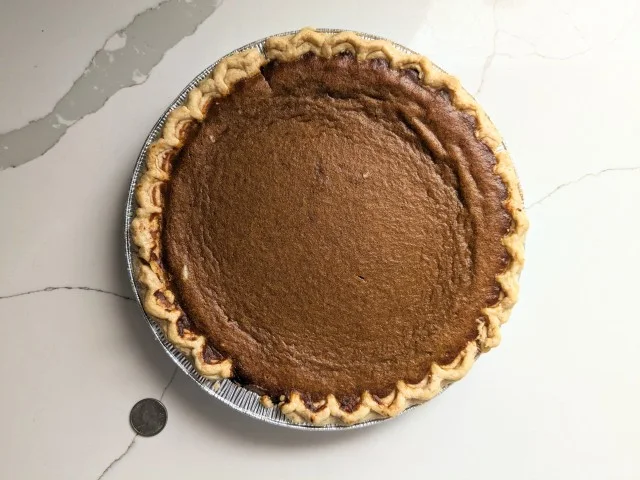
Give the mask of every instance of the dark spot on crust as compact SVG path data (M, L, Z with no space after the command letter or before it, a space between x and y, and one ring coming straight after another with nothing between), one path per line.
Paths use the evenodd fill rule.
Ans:
M158 290L156 291L155 291L153 295L157 299L159 304L163 306L165 309L169 309L172 307L172 303L170 302L162 291Z
M187 331L195 334L199 333L197 328L189 318L183 313L178 320L176 324L178 332L181 337Z
M203 354L203 358L205 363L214 364L224 359L224 356L210 345L207 343L204 350Z
M306 394L302 394L301 397L306 407L311 411L315 413L321 410L321 409L325 407L325 403L321 402L317 405L315 405L313 400L310 396Z
M360 404L361 400L360 396L352 395L348 396L344 396L339 399L339 404L340 402L341 409L348 413L353 413L357 409Z
M407 78L416 83L420 83L420 78L419 73L418 71L412 68L408 68L401 71L403 76Z

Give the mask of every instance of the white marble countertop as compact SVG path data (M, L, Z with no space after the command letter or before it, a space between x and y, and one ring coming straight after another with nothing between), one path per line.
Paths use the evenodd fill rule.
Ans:
M4 334L0 370L4 385L0 397L0 479L120 479L201 476L267 479L350 478L640 479L640 406L638 275L640 268L640 157L637 152L640 129L640 15L637 1L517 0L388 0L362 1L136 0L107 2L96 0L2 0L0 19L0 320ZM429 404L376 427L335 434L312 434L273 427L249 419L216 402L176 369L152 335L131 298L123 261L122 222L125 195L135 159L147 132L172 98L200 70L227 51L261 37L307 25L347 28L384 35L423 53L459 78L480 100L506 138L522 182L531 223L520 301L504 331L502 346L481 359L468 377ZM128 424L128 412L137 399L160 397L170 413L165 431L153 438L135 437Z

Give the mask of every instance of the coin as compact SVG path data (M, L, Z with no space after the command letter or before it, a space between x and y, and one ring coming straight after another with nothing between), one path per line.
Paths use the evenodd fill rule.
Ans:
M164 405L158 400L151 398L147 398L137 402L130 411L130 424L134 431L141 436L148 437L156 435L162 431L166 424L167 420L167 411Z

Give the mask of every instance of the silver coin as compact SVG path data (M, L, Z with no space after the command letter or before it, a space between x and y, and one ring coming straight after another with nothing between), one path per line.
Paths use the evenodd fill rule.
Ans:
M130 411L130 422L131 426L136 433L142 436L147 437L154 436L161 432L165 426L167 421L167 411L164 405L158 400L151 398L147 398L137 402Z

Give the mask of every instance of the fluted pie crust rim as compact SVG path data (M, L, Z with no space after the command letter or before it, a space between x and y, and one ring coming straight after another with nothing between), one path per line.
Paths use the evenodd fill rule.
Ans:
M447 385L460 379L468 372L479 354L497 346L500 341L500 326L507 321L518 295L518 280L524 261L524 239L528 225L518 181L510 158L495 127L475 100L463 89L458 80L440 69L423 56L398 50L391 42L384 40L368 40L353 32L323 33L308 28L293 34L267 38L263 52L256 48L240 51L221 60L209 76L190 92L186 102L168 115L160 138L152 144L147 154L146 169L139 182L136 192L138 207L131 225L132 238L137 248L136 277L143 291L142 302L145 310L161 327L167 339L191 359L197 371L206 378L216 380L232 377L233 358L205 361L206 338L179 325L183 313L168 281L168 275L161 262L161 238L163 203L163 185L170 181L171 162L183 146L191 127L203 121L212 100L228 95L235 83L259 73L262 66L274 60L288 63L310 52L326 59L344 52L350 52L360 61L378 58L388 61L390 68L398 70L411 69L416 71L421 82L426 86L447 92L454 107L475 119L475 137L490 149L497 161L493 171L504 183L507 193L504 208L512 218L511 231L501 240L510 258L508 267L495 278L500 287L499 301L479 311L478 334L447 366L433 363L422 381L412 384L399 379L393 392L381 399L363 391L355 409L345 410L335 396L330 394L320 402L309 404L295 391L281 397L277 405L291 421L318 424L339 423L352 424L376 418L395 416L413 404L425 402L440 393ZM269 397L262 397L264 406L275 406Z

